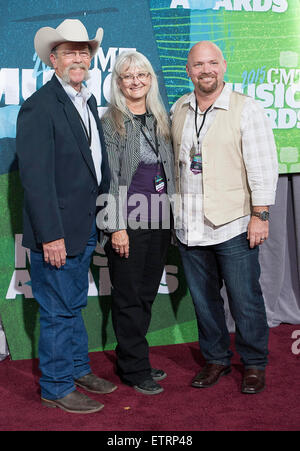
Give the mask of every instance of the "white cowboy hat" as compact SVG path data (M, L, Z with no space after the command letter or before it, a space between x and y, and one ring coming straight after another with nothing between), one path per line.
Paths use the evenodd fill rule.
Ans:
M103 28L98 28L95 38L92 40L89 39L87 31L84 25L78 19L66 19L55 29L50 27L44 27L38 30L34 39L34 46L38 56L47 66L52 67L52 64L49 57L52 49L58 44L66 42L85 42L89 44L91 48L91 57L95 56L102 40L103 34Z

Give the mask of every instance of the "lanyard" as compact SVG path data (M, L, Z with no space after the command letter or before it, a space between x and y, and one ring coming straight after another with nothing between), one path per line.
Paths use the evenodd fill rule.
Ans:
M206 117L207 112L209 111L212 105L211 105L205 110L202 122L200 127L199 128L198 132L197 129L197 121L198 103L196 98L196 102L195 119L195 126L197 138L198 145L199 147L199 136L202 129L203 128Z
M154 124L155 140L155 146L153 146L153 144L148 137L145 132L144 129L143 124L141 127L141 131L143 135L155 153L158 159L159 153L158 148L159 148L157 136L156 124ZM145 128L149 129L146 127L145 127Z
M142 123L141 124L141 131L144 137L154 152L157 158L157 170L156 174L154 178L154 186L157 193L161 193L163 192L165 188L165 184L164 177L161 173L160 170L159 151L159 147L157 135L157 130L156 123L155 121L154 125L155 143L155 147L145 132L145 129L147 129L150 135L149 128L145 125L144 127Z
M87 105L88 120L89 130L87 130L86 126L81 116L77 110L76 108L76 110L78 113L81 123L83 127L88 141L89 147L91 147L92 136L91 129L91 124L89 110Z

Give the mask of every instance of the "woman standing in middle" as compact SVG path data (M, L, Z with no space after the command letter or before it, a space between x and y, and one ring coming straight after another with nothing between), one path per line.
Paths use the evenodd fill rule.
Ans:
M169 197L175 193L173 169L174 165L172 148L170 138L168 117L159 95L157 79L152 66L145 56L138 52L123 52L117 59L112 73L111 90L111 103L102 121L112 178L110 192L114 197L115 202L108 201L106 211L108 222L103 221L105 233L102 243L107 254L113 291L112 314L113 325L118 344L116 349L118 373L124 383L132 386L138 391L145 394L157 394L164 390L157 382L167 376L163 370L151 368L149 360L149 348L146 336L151 318L151 307L157 293L165 264L170 240L171 217ZM119 194L125 189L125 197ZM109 220L115 223L109 226Z

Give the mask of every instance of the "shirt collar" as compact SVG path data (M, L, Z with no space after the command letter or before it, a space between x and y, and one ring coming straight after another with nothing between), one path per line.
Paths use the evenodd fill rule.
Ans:
M127 115L125 116L124 114L124 122L133 121L131 120L139 121L138 118L136 118L134 114L130 111L128 107L126 105L126 109ZM146 112L146 121L149 118L153 118L153 114L151 112L147 111Z
M229 108L230 99L230 95L232 90L231 85L227 83L225 83L224 87L221 93L214 103L212 108L218 108L228 110ZM191 108L195 110L196 108L195 94L193 90L187 97L183 103L183 105L185 104L189 104Z
M81 97L82 97L84 102L87 102L91 96L91 94L87 87L83 84L81 85L81 89L79 92L74 89L71 85L63 80L56 74L55 74L57 78L66 92L70 99L71 99L74 103L76 98Z

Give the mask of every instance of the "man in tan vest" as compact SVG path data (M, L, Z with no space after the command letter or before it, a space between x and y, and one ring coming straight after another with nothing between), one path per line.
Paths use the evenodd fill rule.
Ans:
M220 377L231 372L230 361L232 356L229 333L226 325L223 301L220 292L224 280L226 286L230 309L236 325L236 347L245 369L242 386L242 393L258 393L264 389L268 350L268 327L263 297L259 283L260 269L258 258L258 248L269 236L269 205L274 204L278 172L276 148L271 127L263 109L258 103L249 97L232 91L230 86L224 82L226 63L220 49L212 42L202 41L193 46L189 53L186 70L195 88L193 92L183 96L174 104L171 110L177 191L181 196L177 237L187 281L193 299L198 323L200 349L206 361L205 367L193 378L192 386L199 388L209 387L217 383Z

